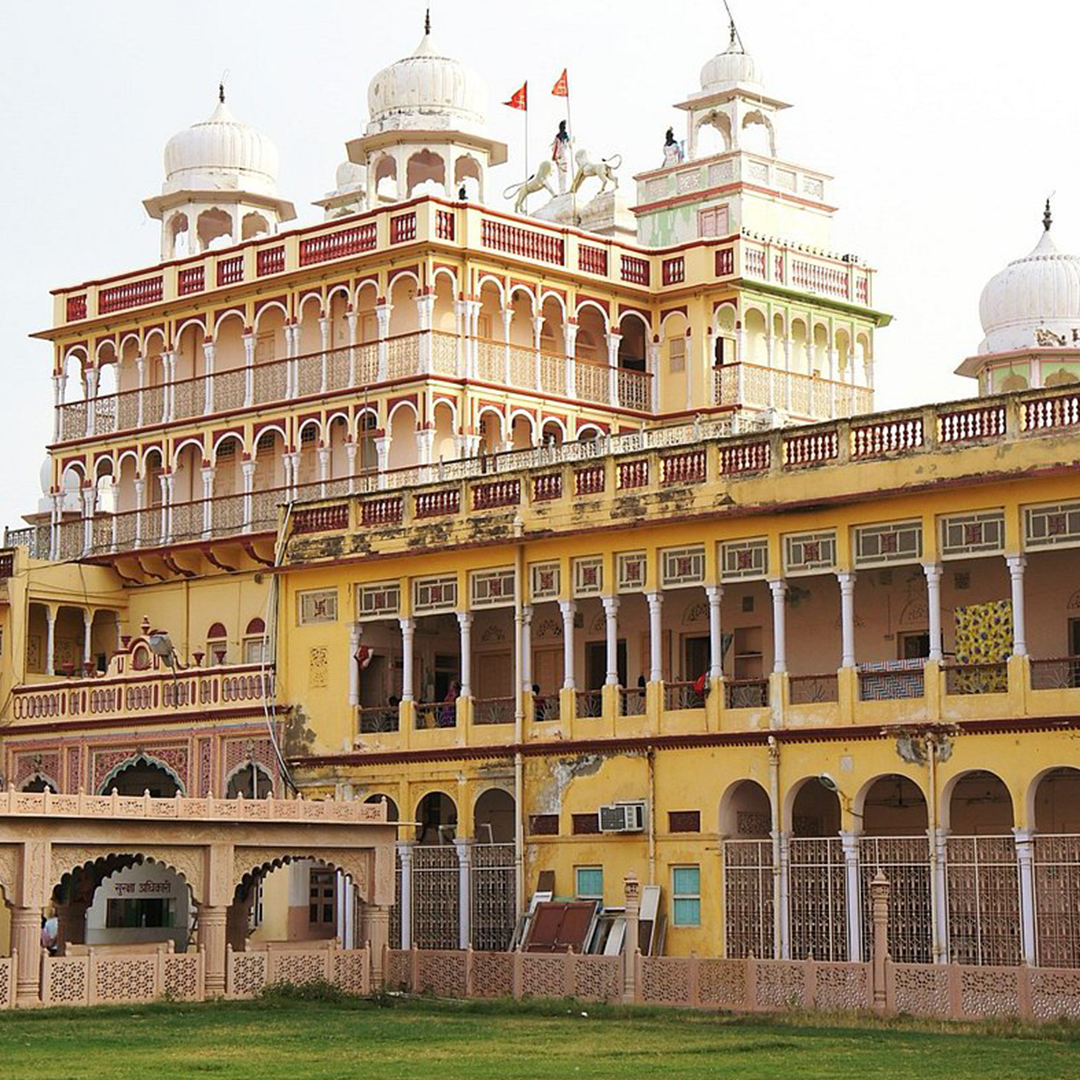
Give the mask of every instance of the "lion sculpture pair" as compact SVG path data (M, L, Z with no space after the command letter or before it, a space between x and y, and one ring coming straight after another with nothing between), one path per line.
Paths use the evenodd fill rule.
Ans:
M570 194L576 194L585 180L594 177L601 181L600 195L604 193L610 183L613 189L618 189L618 179L614 172L622 165L622 156L617 154L610 158L591 161L587 151L583 149L576 152L575 159L577 169L570 190ZM541 162L536 172L525 181L507 188L503 198L514 198L514 213L525 214L528 196L547 189L553 199L559 196L551 182L557 165L553 160L547 159Z

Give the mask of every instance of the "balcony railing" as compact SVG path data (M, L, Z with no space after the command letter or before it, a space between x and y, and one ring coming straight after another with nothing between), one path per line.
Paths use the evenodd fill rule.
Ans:
M474 699L473 704L473 723L479 725L495 725L510 724L514 722L515 701L514 697L500 697L502 698Z
M273 674L257 664L188 669L175 673L140 673L134 670L123 675L72 679L12 688L13 714L15 721L56 720L122 719L163 712L206 713L256 707L273 700L274 690Z
M835 672L823 674L797 675L789 675L789 700L792 705L824 703L834 703L838 701L838 678Z
M811 419L824 419L868 413L873 409L873 389L750 363L740 362L714 368L714 404L778 409L791 415Z
M225 370L169 383L125 390L115 394L58 405L58 437L61 442L111 435L119 432L311 397L367 389L379 384L437 374L463 378L469 375L465 361L468 341L441 331L425 331L294 357ZM477 362L474 378L517 389L530 390L636 411L651 412L651 374L576 359L573 385L566 385L567 359L503 342L475 339Z
M602 692L599 688L594 690L578 690L575 695L577 718L599 718L603 715L602 700Z
M724 681L725 707L729 709L750 708L761 708L769 706L769 682L767 678L753 678L749 679L732 679Z
M920 659L863 663L859 670L859 695L861 701L872 701L920 698L924 696L924 661Z
M1031 689L1036 690L1061 689L1071 689L1080 687L1080 657L1071 656L1060 658L1040 659L1032 658L1030 662L1031 672Z
M677 711L704 708L706 693L702 690L698 690L694 682L665 682L664 687L664 708L669 711Z

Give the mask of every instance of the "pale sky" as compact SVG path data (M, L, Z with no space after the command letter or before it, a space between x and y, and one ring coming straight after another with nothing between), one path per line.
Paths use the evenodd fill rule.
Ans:
M988 277L1036 245L1044 197L1055 191L1055 238L1060 249L1080 252L1080 150L1075 52L1080 36L1080 5L1062 0L911 0L886 4L880 0L732 0L743 41L762 72L767 93L793 103L777 124L779 156L836 175L834 250L854 252L878 270L874 300L896 320L876 338L878 409L969 395L975 385L950 373L981 341L977 299ZM140 200L161 190L163 144L177 131L210 115L223 71L232 112L274 138L281 155L280 192L297 204L300 225L321 219L310 202L330 189L347 140L360 134L367 120L366 87L377 70L414 49L422 33L423 2L239 0L93 0L6 0L0 63L0 128L6 149L0 179L0 341L7 372L0 435L0 524L17 525L39 496L38 472L52 428L51 348L26 336L51 322L51 288L154 264L160 226L146 217ZM632 195L632 173L659 165L664 128L684 122L672 105L697 88L700 66L728 43L722 4L696 0L556 0L516 4L502 0L433 0L434 37L442 49L482 72L490 88L489 124L511 147L511 162L492 173L499 192L521 175L522 115L499 105L527 78L530 84L532 160L548 145L563 108L548 92L564 66L569 68L576 140L597 155L624 154L621 182Z

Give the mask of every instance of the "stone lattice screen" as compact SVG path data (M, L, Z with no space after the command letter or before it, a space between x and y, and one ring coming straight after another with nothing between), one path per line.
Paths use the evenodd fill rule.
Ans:
M17 959L16 955L8 957L0 957L0 1010L13 1007L15 995L15 976Z

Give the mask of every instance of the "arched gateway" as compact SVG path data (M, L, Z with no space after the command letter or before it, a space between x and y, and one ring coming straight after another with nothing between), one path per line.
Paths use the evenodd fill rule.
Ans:
M373 960L372 978L381 979L382 946L387 943L388 911L394 900L394 848L397 827L387 821L385 804L232 799L153 799L147 796L67 795L9 790L0 794L0 892L12 909L12 948L17 957L15 1004L37 1004L42 986L41 925L46 906L52 904L62 925L59 947L79 944L74 928L84 916L87 898L77 886L97 887L107 876L133 866L155 864L186 884L195 913L197 961L205 997L220 996L226 992L227 943L235 952L245 949L244 927L252 897L251 885L270 869L299 859L312 860L344 876L362 903Z

